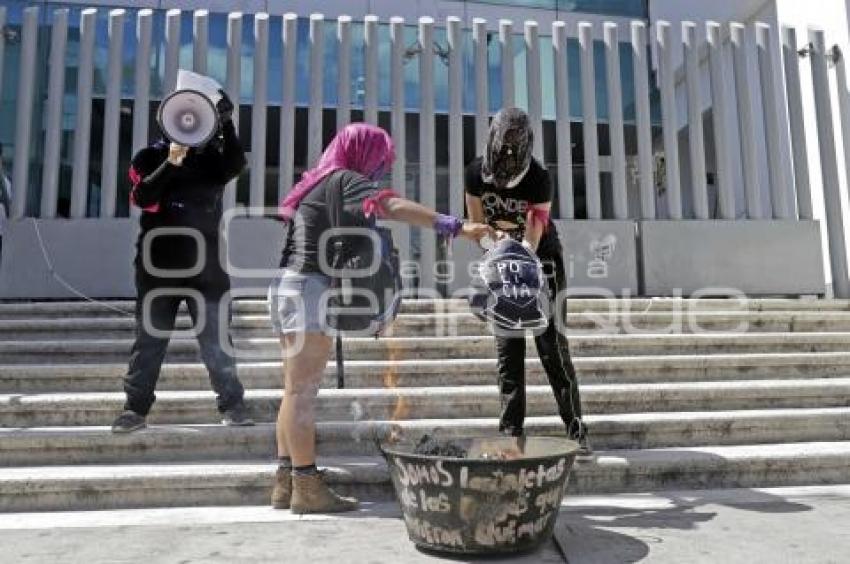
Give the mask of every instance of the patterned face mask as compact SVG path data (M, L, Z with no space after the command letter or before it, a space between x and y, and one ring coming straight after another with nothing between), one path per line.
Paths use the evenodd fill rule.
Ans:
M490 183L499 188L512 188L518 185L530 167L533 147L533 135L527 114L521 110L516 108L503 109L494 117L490 127L487 146L482 167L482 177L485 182Z

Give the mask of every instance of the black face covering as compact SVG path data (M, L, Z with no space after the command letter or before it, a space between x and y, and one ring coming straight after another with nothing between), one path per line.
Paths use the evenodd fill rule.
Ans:
M500 111L495 115L490 127L488 140L482 167L482 176L483 180L501 189L510 187L524 176L531 163L533 146L533 133L530 126L528 115L522 110L515 108L508 108Z

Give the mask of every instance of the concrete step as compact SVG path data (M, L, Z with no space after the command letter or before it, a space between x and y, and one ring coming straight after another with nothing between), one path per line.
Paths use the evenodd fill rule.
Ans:
M570 352L577 357L703 354L837 352L850 351L850 333L728 333L671 335L661 334L609 335L575 335L570 338ZM367 337L344 339L345 358L352 360L382 360L494 358L495 344L493 337L397 337L377 339ZM132 343L131 338L83 341L53 340L13 342L0 342L0 356L5 364L122 362L127 359ZM278 339L237 339L235 346L238 357L244 360L275 360L280 358ZM198 345L194 339L172 339L167 358L171 362L199 361ZM528 339L529 356L534 356L532 339Z
M9 512L106 509L146 507L207 506L267 504L275 466L268 462L245 462L211 461L207 463L187 463L66 466L11 468L0 469L0 511ZM595 462L576 465L571 474L568 491L579 494L685 489L736 488L847 483L850 478L850 441L734 446L713 446L666 449L600 451ZM319 463L328 467L328 479L338 491L374 501L390 501L393 497L385 462L377 457L322 458Z
M597 357L579 357L574 360L582 384L615 383L646 383L818 378L850 377L850 353L835 352L831 353L777 353L759 354ZM497 364L495 358L485 359L346 361L346 388L386 388L467 385L492 385L496 382ZM127 368L126 358L124 362L109 364L32 364L0 365L0 394L31 394L61 391L70 393L117 391L121 389L121 379ZM206 369L201 363L166 363L163 367L157 390L203 390L210 387ZM240 362L238 370L241 381L249 389L278 388L281 381L281 362ZM531 357L526 360L527 379L530 384L546 384L539 359ZM327 368L323 385L328 388L336 387L336 368L333 360Z
M662 298L603 299L571 298L568 302L568 310L572 312L592 311L605 312L733 311L850 311L850 300L746 298L738 299L696 299ZM0 319L27 319L41 317L110 317L134 314L135 302L131 300L111 300L98 303L75 301L0 302ZM464 312L468 310L466 301L461 299L405 299L401 311L408 313ZM266 299L240 299L235 301L234 310L236 314L268 314Z
M604 414L792 408L850 407L850 378L837 379L636 384L597 384L582 386L582 403L585 414ZM319 420L377 420L497 417L501 409L501 401L496 384L486 386L453 386L420 388L321 390L316 408ZM83 426L108 426L122 408L125 400L123 392L108 393L62 393L27 395L0 395L0 427ZM208 391L158 392L156 406L148 420L153 424L186 424L219 421L214 394ZM282 394L280 390L249 390L246 395L246 403L253 418L259 422L275 422ZM543 385L527 386L527 415L532 416L550 415L558 411L550 388Z
M230 428L219 425L195 425L157 426L129 435L115 435L106 427L53 427L0 429L0 466L64 464L194 461L217 459L242 459L253 456L274 458L275 448L273 424L262 424L247 428ZM839 441L850 440L850 408L823 408L819 409L791 409L592 415L586 417L596 449L623 449L748 444L775 442ZM372 455L378 453L376 441L400 434L416 440L425 433L457 438L492 434L497 428L497 418L442 419L425 419L390 421L357 420L353 417L345 421L322 421L317 426L317 443L320 452L335 455ZM525 425L529 433L537 435L564 435L564 426L559 417L529 417Z
M652 312L615 312L611 313L575 312L568 315L567 327L570 332L578 334L620 334L649 332L665 334L719 332L760 332L764 333L825 332L850 331L850 312L823 311L747 311L741 312L699 311L690 313ZM130 317L62 317L60 318L0 319L0 341L16 341L69 339L80 340L130 338L135 332L135 320ZM490 334L486 325L469 313L407 313L401 315L386 333L386 337L433 336L481 336ZM235 338L274 337L268 314L239 314L234 317L232 327ZM178 318L178 330L189 330L192 326L191 318L185 315Z

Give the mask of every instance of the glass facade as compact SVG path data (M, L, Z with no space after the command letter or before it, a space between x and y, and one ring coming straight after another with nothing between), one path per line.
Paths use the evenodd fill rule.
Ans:
M6 169L10 170L14 145L17 80L20 51L20 26L24 7L41 6L37 77L32 156L30 213L37 213L46 108L50 24L54 9L65 7L70 9L64 98L59 211L63 213L70 189L71 165L75 124L80 13L85 6L48 2L3 1L7 14L5 71L0 102L0 140L3 144ZM90 177L92 186L88 207L94 215L98 207L98 198L108 46L107 24L108 8L100 8L97 18ZM120 171L128 165L135 82L135 9L127 9L124 32ZM281 16L270 17L269 120L269 161L277 160L277 132L282 83L274 78L282 76ZM490 0L499 3L640 17L645 17L645 2L628 0ZM329 19L325 25L324 93L327 126L333 125L339 79L336 22ZM253 17L247 13L243 20L242 77L241 94L243 139L249 139L254 63ZM226 13L210 14L208 65L210 75L224 83L226 68ZM355 111L363 106L365 73L363 23L353 23L351 75L347 78ZM296 103L304 109L309 101L309 19L298 20ZM151 92L152 100L162 97L165 62L164 43L165 10L154 10ZM389 25L382 23L379 30L379 101L384 119L391 103ZM541 36L544 119L553 120L555 112L554 76L551 37ZM492 33L489 45L489 74L490 110L495 111L502 105L501 76L502 64L498 33ZM578 41L568 40L568 67L571 115L576 123L582 120ZM465 29L463 110L470 115L475 111L474 65L471 32ZM521 27L514 39L515 100L518 106L526 106L526 54ZM634 121L633 69L630 45L621 44L621 67L626 121ZM405 105L412 116L418 112L421 96L418 80L419 56L412 56L405 64ZM605 55L600 41L595 45L597 110L600 121L607 121L608 113ZM435 107L438 114L446 114L449 102L447 62L435 53ZM180 66L192 68L192 13L186 10L182 17ZM414 123L409 128L408 154L413 164L417 157ZM436 53L447 47L446 30L435 28ZM404 39L411 48L417 45L417 27L407 26ZM303 141L299 136L295 165L302 166L304 158ZM306 126L305 112L301 108L297 121L298 137ZM127 213L126 198L119 194L119 216ZM270 162L270 186L276 183L274 163ZM448 157L438 153L438 164L444 165ZM653 101L653 112L659 116L658 103ZM326 127L327 137L334 132ZM122 177L119 187L127 185Z
M646 18L648 14L648 0L475 0L475 3L517 6L567 12L577 12L628 17Z

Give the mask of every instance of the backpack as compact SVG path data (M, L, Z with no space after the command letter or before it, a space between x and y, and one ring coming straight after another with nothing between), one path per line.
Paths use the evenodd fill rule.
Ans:
M358 227L343 225L344 209L343 195L345 187L341 182L341 175L338 171L326 188L325 197L331 230L327 245L328 265L334 270L328 273L332 280L332 288L327 301L328 326L339 335L354 336L379 336L397 317L401 303L402 283L399 254L394 245L390 230L377 226L375 216L367 217L360 207L354 213Z
M548 327L550 310L550 296L542 264L535 254L513 239L504 239L486 253L480 263L472 283L473 291L469 297L471 310L480 320L485 321L498 336L520 336L530 330L536 334L541 333Z

